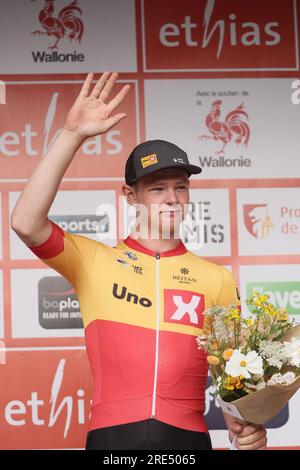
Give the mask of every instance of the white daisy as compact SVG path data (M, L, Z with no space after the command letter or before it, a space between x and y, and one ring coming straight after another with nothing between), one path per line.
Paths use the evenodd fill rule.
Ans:
M233 354L229 360L226 364L225 371L229 376L234 377L242 376L247 379L251 377L251 374L259 375L263 375L263 361L261 357L254 351L250 351L245 355L238 350L234 350Z

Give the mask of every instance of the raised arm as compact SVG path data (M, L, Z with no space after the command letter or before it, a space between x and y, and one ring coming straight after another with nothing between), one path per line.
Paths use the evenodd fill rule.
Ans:
M123 113L112 114L124 99L129 90L130 86L126 84L115 97L109 103L107 100L117 78L119 74L106 71L101 76L89 95L94 73L88 74L78 96L68 113L63 127L44 158L38 164L21 194L12 212L11 219L11 227L27 246L34 246L42 244L51 234L51 223L47 216L58 190L61 181L67 169L79 148L86 138L104 133L123 119L127 115Z

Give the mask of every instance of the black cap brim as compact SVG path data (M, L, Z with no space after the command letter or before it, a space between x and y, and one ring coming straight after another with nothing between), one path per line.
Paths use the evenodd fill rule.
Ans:
M182 169L186 170L189 174L190 177L193 174L199 174L202 172L202 168L198 166L190 164L178 164L170 166L170 165L166 164L165 166L161 165L159 168L151 169L149 168L148 172L142 175L138 176L133 180L126 184L132 184L136 182L142 178L146 176L161 171L159 170L170 169Z
M190 164L187 165L175 165L177 166L173 168L183 168L187 170L190 174L200 174L202 172L202 168L198 166Z

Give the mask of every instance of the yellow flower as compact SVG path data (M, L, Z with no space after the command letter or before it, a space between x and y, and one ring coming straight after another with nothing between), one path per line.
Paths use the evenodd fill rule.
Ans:
M228 377L226 378L226 382L224 386L227 390L234 390L234 388L239 389L240 389L244 388L244 384L241 382L244 378L243 376L239 376L237 377Z
M228 390L234 390L234 386L232 385L231 384L229 380L229 378L227 378L227 380L225 384L224 383L224 388Z
M255 306L260 307L262 306L262 303L260 299L259 298L255 298L253 302Z
M270 296L267 294L259 294L256 290L253 294L252 300L254 305L258 307L263 307L264 305L268 300Z
M207 362L211 365L219 365L220 363L220 362L219 358L213 355L208 355L207 358Z
M233 320L235 320L239 321L240 319L240 308L238 307L230 307L225 315L225 318L232 321Z
M229 348L225 350L224 351L222 355L223 359L226 361L228 361L232 355L233 353L233 349L231 348Z
M244 377L243 376L239 376L237 381L235 385L235 386L237 389L241 389L244 388L244 384L240 381L242 381Z
M282 321L284 321L288 320L288 313L286 309L285 308L281 308L280 310L279 308L278 315L278 319Z
M250 328L253 327L254 323L254 322L253 318L248 318L244 320L245 325Z
M269 297L269 295L265 294L263 295L261 295L260 298L263 303L266 303L268 301Z
M268 310L267 313L271 316L277 317L278 315L278 313L275 307L272 304L268 306Z
M271 304L267 304L263 306L263 311L266 315L271 316L277 317L278 315L277 311L273 305Z

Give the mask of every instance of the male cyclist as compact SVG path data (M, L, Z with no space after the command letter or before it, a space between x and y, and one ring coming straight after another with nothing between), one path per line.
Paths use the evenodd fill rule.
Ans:
M24 243L41 259L67 279L75 288L79 301L84 325L86 346L94 379L94 393L86 449L211 449L211 443L203 415L207 369L205 354L197 349L196 338L203 329L203 311L214 305L226 305L238 302L236 285L229 271L188 251L179 237L179 227L185 215L189 199L189 176L201 172L201 168L190 164L185 152L170 142L159 140L147 141L134 148L126 163L123 192L128 202L137 208L137 220L133 233L114 248L83 236L69 233L48 218L48 214L62 179L76 152L85 139L105 132L125 118L125 113L112 114L124 99L130 87L126 84L112 100L107 100L119 74L104 72L90 93L93 75L89 73L59 135L28 181L12 213L11 226ZM232 417L225 415L231 441L235 434L238 449L264 449L266 445L266 431L260 426L242 425Z

